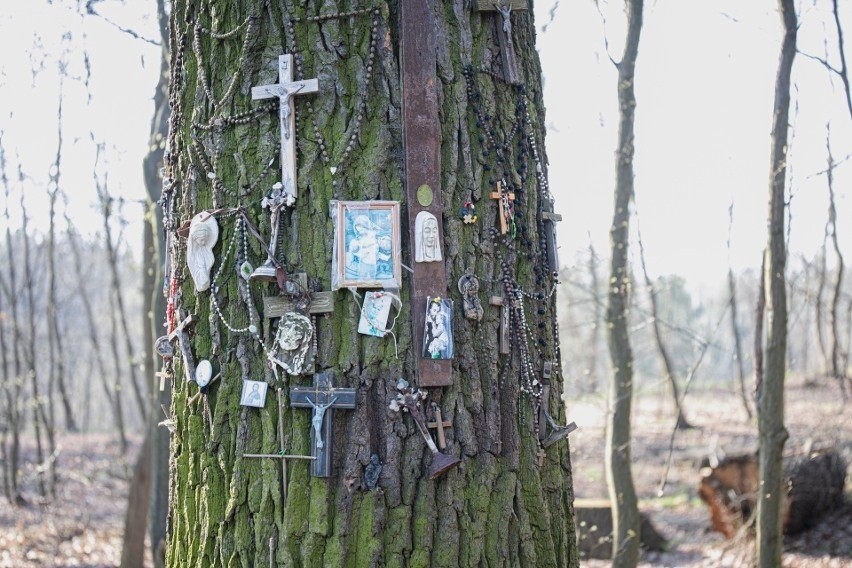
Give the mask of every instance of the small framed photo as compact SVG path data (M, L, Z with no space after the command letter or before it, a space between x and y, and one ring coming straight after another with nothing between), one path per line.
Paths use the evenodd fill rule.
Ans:
M434 297L427 297L424 337L424 343L422 357L432 359L453 359L453 331L452 327L453 313L453 304L451 300Z
M243 406L248 406L261 408L264 407L268 386L266 382L260 381L243 380L241 399L240 404Z
M355 288L400 288L402 283L400 252L400 203L395 201L367 201L363 202L337 201L335 244L334 288L350 287Z

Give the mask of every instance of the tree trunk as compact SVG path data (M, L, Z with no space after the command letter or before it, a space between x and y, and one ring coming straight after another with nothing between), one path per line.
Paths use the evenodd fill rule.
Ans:
M681 430L694 428L685 417L680 391L678 385L673 363L663 339L658 317L657 291L647 271L644 252L644 245L640 233L638 239L638 243L640 251L640 262L650 302L652 326L655 340L663 371L670 386L676 415L676 429Z
M642 23L643 0L627 0L627 34L622 61L617 64L618 76L619 128L616 155L616 177L614 213L610 234L611 246L611 261L607 313L608 339L613 375L610 391L606 449L607 484L613 508L613 567L632 567L638 563L640 521L637 498L631 472L630 427L632 401L633 365L628 328L629 297L631 284L628 261L630 206L634 189L633 159L634 155L634 123L635 111L634 74Z
M128 505L125 517L124 534L120 568L144 568L145 539L148 515L151 501L150 497L151 477L151 441L150 434L147 434L139 451L139 455L133 469L128 498Z
M590 237L589 248L589 260L588 267L590 275L590 292L593 308L593 320L590 332L586 389L588 393L597 393L599 388L597 371L598 365L598 349L602 318L602 310L603 302L599 295L600 287L598 272L598 266L599 260Z
M328 1L306 13L303 3L223 0L203 4L174 0L171 8L172 114L164 200L175 205L173 219L166 218L171 255L169 326L183 322L183 312L198 317L186 334L194 361L209 360L221 378L200 395L197 385L184 379L184 359L177 348L172 408L174 417L167 566L577 566L568 441L548 447L542 466L538 464L537 415L542 365L548 361L559 374L552 272L546 263L542 211L547 195L539 69L530 10L511 13L511 34L526 87L505 85L496 40L504 21L494 12L472 13L469 1L428 2L437 46L437 81L433 86L439 109L441 206L447 296L461 306L456 283L463 274L476 274L488 288L482 298L516 285L529 293L508 298L513 355L500 357L497 346L500 311L489 306L478 324L454 315L453 385L428 391L452 425L444 452L462 463L434 481L427 472L433 459L410 417L389 410L400 376L416 384L415 368L424 347L414 343L411 322L424 306L411 304L411 279L404 277L393 339L358 335L359 301L345 290L334 294L332 314L316 318L316 371L331 371L335 386L355 389L355 409L336 412L331 423L332 454L330 478L311 477L305 460L289 461L287 486L282 487L281 459L247 457L243 454L310 454L311 413L291 406L288 387L311 384L312 378L274 373L252 332L233 332L256 324L268 346L279 322L262 318L263 296L278 296L275 284L241 280L242 244L225 259L243 205L247 219L265 237L270 234L270 215L259 203L278 179L280 130L276 103L251 102L250 87L277 82L278 55L295 52L295 80L319 77L319 92L295 97L298 199L282 216L277 260L289 276L305 271L311 291L329 289L332 229L328 200L398 200L405 212L417 187L405 188L402 143L402 124L400 70L400 14L396 3L345 16L331 14L350 10L350 2ZM203 210L220 209L211 290L197 292L185 266L186 242L173 230ZM502 179L514 191L514 235L493 237L497 204L487 196ZM240 406L242 379L265 381L271 388L263 408ZM553 377L542 403L558 421L562 415L561 377ZM383 464L375 491L368 491L365 469L374 453ZM402 214L402 264L413 266L407 216ZM266 259L265 244L251 236L247 258L255 267ZM469 226L455 213L467 200L476 203L478 222ZM427 63L431 54L421 45L406 45ZM519 354L530 353L522 370Z
M782 453L788 435L784 422L785 361L787 333L787 315L785 277L786 257L784 230L786 158L790 96L790 77L796 49L797 20L793 0L778 0L784 33L775 89L775 98L771 136L770 188L768 230L765 271L763 277L766 284L768 312L766 346L766 367L758 397L759 457L761 482L759 491L757 547L758 563L761 567L780 566L783 541L781 531L782 516L781 511L783 490Z
M732 334L734 340L736 369L741 399L749 421L751 421L753 417L747 394L744 364L743 360L742 341L737 316L738 304L736 294L736 282L730 258L731 242L731 235L733 223L733 201L729 207L729 225L727 242L728 258L728 284L730 299Z
M829 195L829 207L828 222L830 226L832 242L837 262L830 314L831 344L831 369L832 375L838 383L842 399L847 401L846 382L846 371L841 352L840 324L838 320L841 316L840 309L844 271L844 261L839 244L837 233L837 214L835 205L834 178L833 172L835 165L830 142L830 126L827 126L826 140L827 160L828 164L827 171L827 183Z

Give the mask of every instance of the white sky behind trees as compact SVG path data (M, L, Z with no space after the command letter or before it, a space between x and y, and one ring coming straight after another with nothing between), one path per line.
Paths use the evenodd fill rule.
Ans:
M650 274L682 274L694 286L721 286L727 271L728 206L734 201L733 262L736 270L758 266L765 241L769 176L769 136L781 29L774 0L662 0L647 2L636 71L636 198ZM43 231L47 224L46 187L56 149L59 64L65 51L69 77L64 84L62 185L69 197L71 214L83 232L101 227L92 177L95 153L93 141L106 143L110 191L131 201L143 198L141 161L146 149L160 55L157 47L122 32L100 17L80 17L72 0L31 0L5 3L0 18L0 124L9 177L16 178L19 162L27 178L24 185L35 226ZM616 71L606 52L605 35L613 58L620 59L624 33L623 1L600 1L601 14L593 1L537 0L536 9L537 40L544 70L548 132L546 141L551 187L565 221L558 225L562 264L571 264L591 239L600 254L606 255L612 211L617 120ZM791 256L814 256L822 242L828 202L825 176L814 175L826 168L826 121L831 121L833 154L838 161L852 153L852 120L845 105L842 83L819 63L798 54L795 60L790 161L792 196ZM799 49L840 66L829 0L799 2ZM94 4L95 9L117 24L156 40L155 0L105 0ZM852 256L852 164L849 160L835 170L839 233L844 254ZM135 220L125 231L129 245L138 248L140 206L127 204L124 215ZM852 64L852 10L848 1L841 1L847 44L847 58ZM87 90L84 50L88 52L91 74Z

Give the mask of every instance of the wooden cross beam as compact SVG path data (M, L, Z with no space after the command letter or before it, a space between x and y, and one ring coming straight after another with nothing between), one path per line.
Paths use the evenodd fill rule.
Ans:
M182 356L186 382L193 381L195 376L195 363L189 345L189 339L186 333L186 329L197 320L194 314L190 314L168 335L170 341L177 338Z
M272 98L278 98L280 102L279 111L279 117L281 133L280 155L283 189L284 193L297 197L296 170L296 149L294 133L295 129L294 105L293 96L318 92L318 79L310 79L297 81L293 81L292 61L294 57L290 54L279 55L279 82L271 85L256 86L252 88L252 100Z
M284 295L282 296L276 296L264 297L264 316L267 318L275 318L280 317L287 313L296 311L295 307L291 299ZM333 307L334 293L326 291L324 292L311 292L311 302L307 310L309 314L316 314L329 313L333 312ZM293 296L309 289L306 273L299 273L292 276L287 282L285 286L285 291Z
M474 10L480 12L485 11L498 12L500 18L497 23L498 29L498 39L504 74L504 80L508 83L516 85L521 83L519 66L517 60L512 34L511 11L528 10L528 0L474 0Z
M498 204L498 214L500 225L500 230L503 235L507 234L509 228L508 224L510 216L509 207L509 203L515 200L515 194L511 192L507 192L503 189L501 181L497 181L497 190L489 194L490 198L497 200Z
M510 313L509 306L507 305L503 296L491 296L490 301L491 305L500 307L501 313L499 331L499 354L508 354L511 352L509 339L510 321Z
M286 454L284 448L284 434L281 393L283 389L277 388L278 412L278 429L280 452L276 454L243 454L242 457L247 458L257 458L280 459L282 464L282 491L283 503L286 503L287 497L288 476L287 463L287 459L311 460L315 460L315 456L306 456L302 455Z
M438 446L441 450L446 448L446 438L444 429L452 427L452 420L443 420L440 408L434 401L431 405L433 419L426 424L428 428L436 429L438 442Z
M310 387L298 386L290 388L290 405L295 408L312 408L311 453L315 460L312 465L312 475L316 477L331 477L331 459L333 451L333 412L335 408L344 409L355 409L356 388L336 388L332 386L333 376L330 371L314 374L314 385Z
M400 6L401 47L400 62L401 69L404 168L410 243L414 247L417 215L425 210L438 220L439 242L444 242L442 216L440 147L440 126L438 109L437 48L434 18L436 0L401 0ZM414 262L411 283L412 320L415 349L422 352L424 338L427 297L447 297L448 285L444 262ZM446 386L452 384L452 361L448 359L433 359L420 356L415 358L419 386ZM416 256L412 250L411 259Z

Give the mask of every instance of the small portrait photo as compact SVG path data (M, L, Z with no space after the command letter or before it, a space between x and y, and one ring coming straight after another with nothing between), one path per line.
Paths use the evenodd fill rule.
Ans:
M387 201L351 202L342 201L337 203L336 264L337 287L394 287L399 288L401 284L399 203Z
M243 382L241 399L240 404L243 406L248 406L262 408L264 405L268 386L266 382L245 380Z
M453 359L453 343L452 316L453 304L451 300L434 297L427 297L425 325L423 357L433 359Z

